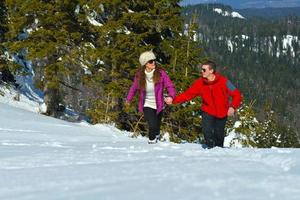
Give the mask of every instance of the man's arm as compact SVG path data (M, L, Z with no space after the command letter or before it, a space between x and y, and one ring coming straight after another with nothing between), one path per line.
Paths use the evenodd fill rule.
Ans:
M235 110L240 106L242 100L242 96L240 92L231 82L232 81L227 80L226 85L229 92L229 94L232 98L232 100L230 106L231 107Z
M200 96L201 87L201 83L199 79L195 81L192 85L192 86L182 93L180 95L176 96L172 103L175 104L177 104L189 101L197 96Z

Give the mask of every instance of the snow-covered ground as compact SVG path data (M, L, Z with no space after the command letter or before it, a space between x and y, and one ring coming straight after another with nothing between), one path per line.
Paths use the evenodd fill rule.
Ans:
M57 199L66 200L70 199L101 200L115 199L130 200L136 199L147 200L159 199L163 200L180 199L186 200L203 199L208 200L213 199L228 200L239 199L264 200L268 199L287 200L300 200L300 149L270 149L224 148L204 149L198 144L178 144L163 142L153 145L148 145L146 138L130 138L127 133L107 125L90 125L86 123L70 123L34 113L37 109L29 109L30 106L38 106L23 100L25 110L21 108L22 101L17 104L9 100L3 101L9 97L0 97L0 200L22 199L47 200Z

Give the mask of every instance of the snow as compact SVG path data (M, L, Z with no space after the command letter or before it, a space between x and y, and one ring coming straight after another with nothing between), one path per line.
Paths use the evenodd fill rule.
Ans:
M237 12L232 12L231 15L233 18L238 18L245 19L245 17L244 17L240 14Z
M298 36L288 35L283 35L281 39L280 37L279 39L282 46L282 50L281 51L279 50L280 46L278 43L276 55L278 57L281 55L287 55L289 49L292 57L295 57L296 55L295 46L299 45L300 42ZM228 49L228 51L233 52L235 48L238 48L239 44L232 39L224 37L225 36L219 36L218 39L220 41L225 39L227 43ZM271 39L273 39L275 43L276 42L278 38L276 36L272 36L270 37L266 37L263 39L265 42L265 46L269 47L268 48L268 52L271 53L274 45L271 41ZM245 42L250 39L250 37L242 34L243 35L236 35L232 38L237 39L239 39L240 38L243 43L242 42L242 47L245 47ZM254 46L253 51L258 52L258 48Z
M16 56L12 58L15 62L25 68L28 75L17 75L16 78L16 82L19 86L17 91L15 88L9 85L0 85L0 95L2 92L3 96L1 94L0 96L0 103L2 103L33 112L40 113L40 112L44 112L46 108L43 99L43 95L42 91L39 90L34 87L33 79L34 73L31 62L22 60Z
M252 199L270 199L287 200L300 199L300 151L296 149L276 149L224 148L204 149L200 144L177 144L169 142L160 142L154 145L148 145L146 138L130 138L131 133L118 130L113 125L91 125L84 122L78 123L70 123L38 114L34 108L38 104L30 103L23 98L18 103L13 101L7 93L0 98L0 108L1 112L0 121L0 199L41 199L45 200L56 199L120 199L124 200L141 199L173 199ZM32 106L31 110L20 108L23 103L24 108Z
M4 96L0 95L0 103L2 103L8 106L9 105L18 108L38 113L40 110L40 105L42 105L42 102L36 102L31 100L23 94L15 90L13 90L10 88L4 87L0 87L0 93L4 93L6 95ZM17 98L21 99L18 101L14 100Z
M77 14L78 15L80 11L80 5L77 5L75 11L74 10L75 14Z
M223 16L227 16L235 18L245 19L245 17L244 17L237 12L234 12L236 11L229 13L231 12L225 11L221 10L223 9L218 8L214 8L213 11L218 13L222 15Z
M298 44L299 43L298 36L286 35L283 38L283 53L285 54L287 53L287 49L289 48L291 49L291 53L294 58L295 56L295 51L293 46L293 42Z
M89 16L87 16L87 18L90 23L91 24L95 26L96 26L100 27L104 25L100 23L94 18Z

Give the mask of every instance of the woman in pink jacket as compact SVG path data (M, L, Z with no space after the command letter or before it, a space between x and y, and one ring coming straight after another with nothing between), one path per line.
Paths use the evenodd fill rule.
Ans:
M139 99L138 108L140 112L144 113L144 117L149 127L149 133L148 131L149 140L149 144L156 143L158 138L160 134L160 127L162 115L164 107L164 101L171 101L176 95L176 91L174 85L165 71L156 61L156 57L152 51L146 51L140 55L139 60L141 67L137 72L135 76L134 81L128 93L126 100L127 104L130 103L137 92L139 93ZM166 88L168 93L168 97L164 98L164 89Z

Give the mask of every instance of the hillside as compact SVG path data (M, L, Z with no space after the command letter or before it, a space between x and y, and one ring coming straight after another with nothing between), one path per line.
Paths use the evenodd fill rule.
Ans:
M238 12L248 18L253 17L260 17L269 18L271 19L285 17L292 16L296 16L300 17L300 7L291 7L287 8L253 8L241 9L237 9L237 13Z
M300 2L296 0L278 0L274 1L260 0L242 0L236 1L238 0L182 0L180 4L184 6L198 4L203 3L201 4L214 3L216 2L221 3L227 5L229 5L234 8L236 9L255 8L289 8L298 7L300 6Z
M11 101L11 105L0 103L0 109L3 114L0 117L0 199L20 200L41 199L45 200L56 199L72 200L81 199L121 199L125 200L140 199L174 200L179 199L191 200L199 198L220 200L229 199L243 199L247 200L258 199L295 200L300 198L300 151L296 149L248 149L223 148L204 149L198 144L178 144L163 142L153 145L148 145L145 138L139 138L135 139L128 137L129 133L120 131L112 126L98 124L93 126L86 123L71 123L44 116L33 112L36 105L32 103L31 109L18 108Z

